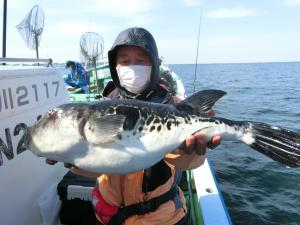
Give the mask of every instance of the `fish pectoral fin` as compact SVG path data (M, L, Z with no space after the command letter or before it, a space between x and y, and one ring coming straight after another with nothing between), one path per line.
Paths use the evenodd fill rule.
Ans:
M204 91L199 91L182 101L178 104L176 106L177 109L181 111L194 112L200 113L205 113L209 112L217 101L227 93L221 90L202 90Z
M113 142L119 139L120 134L123 130L123 125L126 118L126 116L118 114L114 114L112 115L107 115L97 118L93 118L88 121L84 129L85 136L88 142L90 142L94 144L109 143Z

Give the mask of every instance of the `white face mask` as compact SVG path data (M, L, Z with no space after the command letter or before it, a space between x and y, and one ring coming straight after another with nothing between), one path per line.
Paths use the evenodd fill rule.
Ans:
M134 65L130 65L128 66L122 66L116 67L116 68L120 83L120 85L130 92L136 94L140 93L144 90L145 90L150 81L151 73L152 66Z

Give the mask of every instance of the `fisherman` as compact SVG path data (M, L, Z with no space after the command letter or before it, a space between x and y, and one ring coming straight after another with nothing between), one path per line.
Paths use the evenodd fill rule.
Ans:
M71 91L76 89L77 88L81 88L84 93L90 93L89 84L90 81L85 69L83 67L79 62L71 61L67 61L66 64L65 68L68 69L70 69L70 73L68 75L65 79L65 83L67 86L67 90Z
M98 174L85 171L74 166L70 166L70 170L74 173L90 177L98 177L96 186L93 191L93 201L92 201L99 224L119 225L123 224L128 225L138 224L151 225L155 224L174 225L172 224L181 225L186 224L187 210L186 204L183 193L177 185L181 176L181 171L197 168L203 164L207 153L207 145L211 148L216 147L220 142L220 136L215 136L210 140L206 140L206 137L198 134L189 136L179 149L175 149L172 153L166 155L165 158L148 169L124 175L116 175ZM168 85L159 75L159 58L155 40L151 34L146 30L142 28L130 28L121 32L116 39L111 49L108 53L109 66L112 78L112 82L108 83L103 92L103 96L108 98L133 99L161 103L172 104L179 101L172 90L172 85ZM54 165L55 161L47 160L47 163Z

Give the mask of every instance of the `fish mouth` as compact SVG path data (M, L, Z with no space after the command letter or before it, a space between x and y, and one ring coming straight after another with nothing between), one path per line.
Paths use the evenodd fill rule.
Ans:
M20 140L21 144L22 147L28 149L29 149L31 141L31 137L29 128L27 128L24 133Z

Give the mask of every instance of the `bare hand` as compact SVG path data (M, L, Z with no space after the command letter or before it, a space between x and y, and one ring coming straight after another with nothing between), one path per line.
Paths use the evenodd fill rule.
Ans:
M64 163L64 166L69 169L72 173L83 176L94 178L101 176L101 174L96 173L87 171L79 168L72 164L68 163ZM46 163L50 165L55 165L57 162L58 161L47 159L46 158Z
M206 154L206 150L207 148L212 149L216 148L220 143L221 141L221 136L217 135L212 137L213 138L209 141L207 141L205 136L202 134L194 134L196 135L191 135L188 137L180 148L181 149L185 151L187 153L191 153L195 151L198 155L204 155ZM207 114L210 117L215 116L215 111L212 109L208 111Z
M58 161L47 159L46 158L45 162L50 165L55 165L57 162Z
M185 141L180 148L180 149L189 154L193 153L191 152L195 152L199 155L205 155L206 153L207 147L211 149L215 148L216 147L220 144L221 140L221 136L215 136L209 141L207 141L205 135L199 134L194 134L196 135L191 135L188 137L187 137Z

